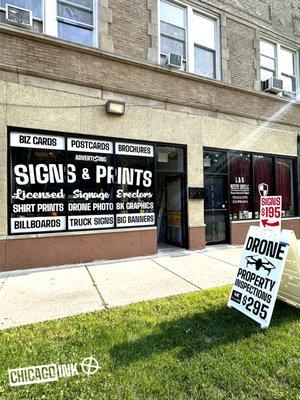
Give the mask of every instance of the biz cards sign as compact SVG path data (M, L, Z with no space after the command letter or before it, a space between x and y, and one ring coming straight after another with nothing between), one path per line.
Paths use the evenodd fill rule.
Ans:
M71 231L100 229L122 227L147 226L155 224L154 201L154 145L128 142L121 143L97 138L90 138L74 135L54 135L28 132L12 131L10 135L10 188L9 199L10 233L14 234Z
M281 279L289 250L289 245L293 231L283 230L279 236L261 229L257 227L251 226L249 230L241 256L237 273L228 303L228 306L236 309L256 321L264 328L268 327L270 323Z

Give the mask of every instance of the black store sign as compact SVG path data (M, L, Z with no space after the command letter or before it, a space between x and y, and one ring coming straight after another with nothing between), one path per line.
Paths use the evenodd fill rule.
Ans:
M40 233L145 226L155 225L154 194L154 146L140 143L117 141L73 135L68 136L37 133L30 133L14 130L10 132L9 141L10 188L8 209L10 234Z

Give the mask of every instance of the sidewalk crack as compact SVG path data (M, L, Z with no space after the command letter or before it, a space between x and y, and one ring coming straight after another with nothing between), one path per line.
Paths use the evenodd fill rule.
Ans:
M200 290L203 290L203 288L202 288L185 278L171 270L166 267L153 259L151 259L152 261L164 269L176 276L188 283Z
M102 304L105 309L109 309L109 307L101 293L91 273L88 266L86 264L85 267L89 275L93 285L95 289L98 294Z
M206 254L203 253L201 254L207 257L218 261L232 266L237 267L238 267L238 265L225 261L213 256Z
M3 288L6 282L10 275L10 273L7 273L7 274L3 280L4 281L0 282L0 290Z

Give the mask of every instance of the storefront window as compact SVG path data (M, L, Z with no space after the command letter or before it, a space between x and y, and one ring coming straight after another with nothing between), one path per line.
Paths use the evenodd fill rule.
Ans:
M273 164L273 157L269 156L261 155L254 155L253 158L254 187L254 208L255 212L254 217L259 219L260 201L260 194L258 189L259 185L263 183L267 185L268 189L268 195L274 195L275 193L274 175Z
M184 172L184 156L183 149L181 148L175 147L161 146L157 146L157 170L160 171Z
M115 149L116 158L115 162L116 168L115 191L116 203L116 226L119 227L133 226L154 225L155 221L154 176L153 177L154 163L154 148L152 145L140 144L135 144L116 142Z
M227 173L228 160L226 152L212 151L205 151L204 154L203 166L204 168L204 173Z
M98 140L86 139L75 137L67 137L68 179L66 187L68 202L68 230L80 230L110 228L114 227L113 175L114 173L113 160L113 143L103 140Z
M214 188L212 197L210 192L210 188L208 184L213 177L215 182L217 178L228 176L228 205L230 220L259 219L260 201L261 195L282 195L282 217L295 216L295 196L293 159L259 154L244 153L235 151L229 152L215 151L209 150L204 152L204 174L206 178L206 214L210 208L219 208L218 204L210 205L210 198L217 198L218 190ZM227 172L227 156L228 158L228 175Z
M17 132L12 132L10 137L11 157L11 175L13 178L11 184L11 196L9 205L10 209L10 229L12 234L20 233L49 231L50 232L66 230L66 204L65 185L66 175L64 166L65 164L65 142L64 138L57 136L24 134Z
M231 219L252 219L252 208L250 192L251 172L251 158L250 154L235 153L230 155L229 162L229 193L230 215Z
M283 158L276 158L276 195L282 195L282 204L283 216L294 216L294 201L293 178L293 164L292 160Z
M10 131L10 182L8 212L10 219L9 234L40 233L64 231L87 230L122 227L149 226L155 225L154 196L154 146L146 144L110 141L96 137L92 138L76 135L54 135L43 133Z

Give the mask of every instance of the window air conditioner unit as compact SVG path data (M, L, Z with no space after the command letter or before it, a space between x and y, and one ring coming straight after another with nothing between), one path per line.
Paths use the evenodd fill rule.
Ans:
M24 28L28 28L28 29L32 28L33 23L32 18L32 11L27 9L25 9L11 5L7 4L6 7L6 19L8 23L19 26Z
M282 92L283 90L283 81L280 79L274 77L270 77L270 78L262 82L262 90L269 93L277 94Z
M177 68L178 69L182 67L182 56L177 54L171 53L169 53L167 58L167 62L166 65L173 68Z

